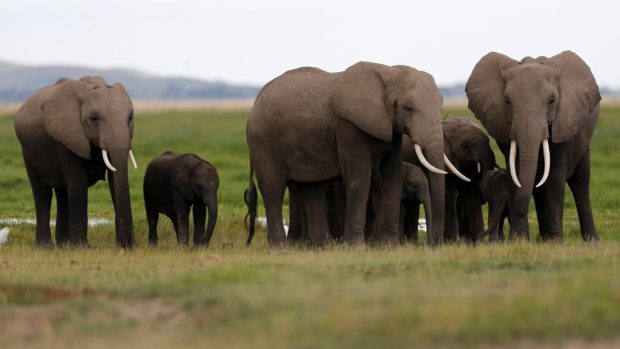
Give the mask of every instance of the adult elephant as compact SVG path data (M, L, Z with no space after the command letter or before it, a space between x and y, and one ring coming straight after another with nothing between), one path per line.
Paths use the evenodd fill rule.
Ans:
M256 212L256 192L253 182L254 169L263 196L267 220L268 242L273 245L283 244L286 238L282 219L282 204L287 182L320 182L340 178L344 179L346 198L344 240L351 244L363 244L372 167L377 165L381 174L380 188L382 205L378 218L381 241L392 243L399 241L399 209L402 187L402 165L401 142L402 134L407 134L413 139L417 152L433 174L430 179L431 195L440 198L444 197L443 144L441 121L442 97L431 75L407 66L389 66L361 61L340 73L329 73L316 68L305 67L289 71L271 81L261 90L249 115L247 126L247 139L250 152L250 183L246 195L250 213ZM429 244L441 243L443 227L443 198L434 201L434 215L429 236ZM311 224L323 224L316 230L327 232L329 228L324 219ZM254 234L250 221L250 237Z
M484 233L484 225L482 213L482 204L480 186L480 181L484 173L492 170L495 166L495 157L490 145L488 136L471 118L448 116L442 121L444 136L444 150L450 164L455 167L453 174L445 176L446 186L444 236L445 241L456 241L458 235L462 239L474 242L477 236ZM415 164L419 163L419 159L411 149L411 140L403 136L403 157L404 161ZM431 201L436 198L432 197Z
M506 158L514 185L511 191L510 206L510 238L521 237L529 239L529 230L527 216L530 197L534 195L541 240L563 240L562 223L565 182L568 182L576 204L583 240L598 240L595 230L589 195L590 165L589 144L599 116L600 91L590 69L582 59L570 50L552 57L524 58L520 62L499 53L492 52L483 57L474 68L466 85L469 107L497 142Z
M79 80L60 79L54 84L40 89L25 102L16 113L15 130L22 147L24 161L34 197L36 213L36 244L42 246L52 245L50 229L50 208L53 188L56 195L57 210L56 225L56 245L87 245L87 188L104 177L107 166L109 186L116 214L116 234L117 244L124 248L132 247L134 240L128 181L127 162L128 155L136 167L135 160L131 151L131 142L134 124L132 103L124 87L117 83L109 87L101 77L84 77Z

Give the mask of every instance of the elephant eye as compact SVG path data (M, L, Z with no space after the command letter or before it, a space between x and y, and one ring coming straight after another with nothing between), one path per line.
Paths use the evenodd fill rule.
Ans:
M407 105L403 107L404 110L409 113L413 112L413 108L411 106L407 106Z
M510 106L510 98L509 100L508 96L505 96L504 100L505 100L506 105Z
M549 99L549 104L553 104L554 103L556 99L555 95L552 95Z
M95 113L94 113L89 116L89 120L93 122L97 122L99 119L99 115Z

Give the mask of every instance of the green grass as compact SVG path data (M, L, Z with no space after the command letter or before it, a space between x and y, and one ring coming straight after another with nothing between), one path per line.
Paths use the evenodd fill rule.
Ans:
M524 242L498 246L448 246L435 249L406 246L392 249L329 247L324 250L267 249L264 230L259 230L253 247L245 247L243 191L246 187L248 171L244 113L174 112L137 115L134 148L140 170L130 172L131 195L138 246L133 252L116 250L112 225L97 226L89 229L90 250L34 250L34 226L25 224L12 227L9 244L0 248L0 348L21 347L93 348L124 347L190 347L317 348L438 347L442 348L596 346L604 348L620 347L620 240L617 233L620 213L619 124L620 109L604 108L592 146L592 200L601 243L590 246L579 241L579 227L571 196L567 191L564 220L566 243L558 246ZM141 191L143 172L149 160L168 149L197 153L214 164L220 173L220 218L209 250L178 249L170 222L160 219L160 248L146 248L147 230ZM34 217L34 207L11 117L0 117L0 217ZM106 183L100 182L90 189L89 216L94 217L114 217ZM467 110L445 110L456 115L471 115ZM531 215L531 226L536 236L535 215Z

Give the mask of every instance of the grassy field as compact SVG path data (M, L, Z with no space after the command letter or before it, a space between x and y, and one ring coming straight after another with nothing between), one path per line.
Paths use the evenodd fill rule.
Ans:
M101 225L89 229L90 250L34 250L34 226L26 224L13 226L8 245L0 247L0 348L81 348L137 347L160 348L175 347L330 348L425 347L454 348L580 348L620 348L620 172L617 165L620 161L620 108L604 108L592 146L592 198L596 222L602 242L593 245L581 244L574 204L568 191L564 221L566 241L562 246L523 242L500 246L448 246L435 249L404 246L395 249L330 247L324 250L266 249L264 230L259 231L253 247L245 247L243 191L247 184L248 169L245 139L245 112L156 112L137 114L134 147L140 169L130 172L131 197L138 247L132 251L116 250L112 225ZM170 222L160 219L160 247L153 249L146 247L147 228L141 191L143 172L149 160L168 149L197 153L217 166L220 177L220 218L209 250L178 249ZM13 127L12 116L0 117L0 218L33 218L34 206ZM113 210L106 184L101 181L89 190L89 217L113 218ZM453 107L445 112L457 115L471 115L466 109ZM530 227L536 232L533 214Z

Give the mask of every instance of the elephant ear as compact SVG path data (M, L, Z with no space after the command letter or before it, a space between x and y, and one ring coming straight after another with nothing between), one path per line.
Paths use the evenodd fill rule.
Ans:
M85 83L80 81L61 79L50 96L42 105L43 121L47 132L53 139L61 143L78 156L85 159L90 159L91 155L91 149L90 144L82 125L81 97L91 87Z
M341 75L332 95L332 104L337 115L351 122L363 131L378 139L388 142L392 141L393 127L393 121L386 104L387 87L384 77L397 68L390 67L368 62L359 62L345 70Z
M453 142L457 136L459 129L457 122L453 117L449 116L442 120L442 124L444 144L444 153L448 158L452 164L456 166L458 170L460 167L459 163L454 155L453 148Z
M183 195L187 200L192 201L193 199L193 191L191 185L191 179L193 172L194 167L192 164L196 161L188 154L183 154L176 159L171 169L171 179L173 188Z
M583 125L588 123L593 110L599 103L601 99L599 88L589 67L578 55L571 51L565 51L548 59L544 64L554 66L561 69L561 73L559 79L559 96L557 116L552 125L552 142L557 143L564 142L576 134L576 133Z
M501 72L519 63L517 61L505 55L495 52L491 52L484 56L475 66L468 80L465 88L468 99L468 107L475 115L479 119L490 135L494 137L498 143L510 143L510 111L506 105L504 97L505 83Z

